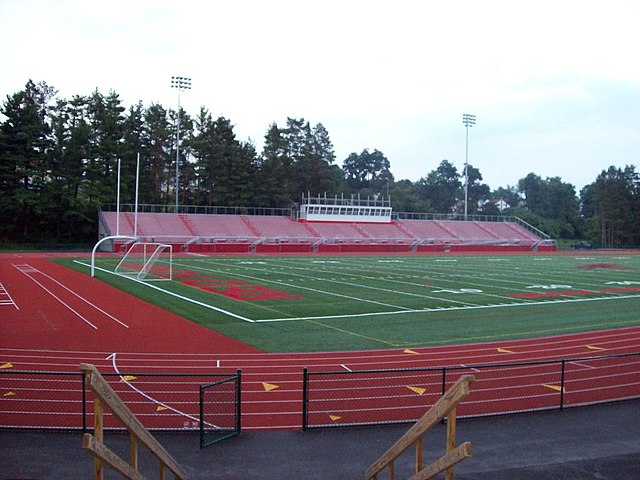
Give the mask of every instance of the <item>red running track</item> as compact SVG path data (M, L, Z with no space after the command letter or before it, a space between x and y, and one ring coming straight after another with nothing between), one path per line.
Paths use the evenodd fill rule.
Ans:
M40 255L0 255L0 284L9 297L0 306L0 365L4 370L78 372L79 363L93 363L105 374L149 373L232 374L242 369L243 429L297 429L301 426L302 370L307 367L310 372L474 366L482 364L527 362L640 352L640 327L627 328L530 340L412 349L284 354L268 354L200 326L86 276L48 261ZM440 390L441 374L434 373L414 378L367 377L359 384L364 400L345 399L338 382L345 381L351 388L355 377L334 378L330 385L320 388L317 401L325 403L309 419L315 424L376 422L395 411L393 418L415 419L433 402ZM494 413L524 409L545 408L557 398L558 371L546 366L473 369L457 373L473 373L478 379L460 413ZM1 425L25 422L27 417L47 425L48 418L78 411L77 380L40 384L40 375L22 383L8 375L0 385ZM182 380L191 393L186 393L176 387L160 387L158 379L151 381L141 377L118 385L119 392L137 414L145 416L151 425L167 428L193 427L196 411L193 391L197 384L210 382L191 376ZM607 370L607 365L587 362L569 363L573 385L566 392L569 402L579 404L587 393L597 389L622 397L640 394L638 357L631 357L619 373ZM50 387L53 391L49 405L39 402L41 389ZM610 380L621 386L619 392L612 391ZM458 375L447 378L450 384Z

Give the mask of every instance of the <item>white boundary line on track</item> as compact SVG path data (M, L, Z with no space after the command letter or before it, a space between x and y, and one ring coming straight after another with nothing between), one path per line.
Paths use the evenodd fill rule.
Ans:
M72 309L66 304L56 297L32 277L27 273L39 273L67 291L88 305L114 321L124 327L129 329L128 325L96 305L72 290L51 276L29 265L24 265L29 267L28 271L21 270L20 265L13 264L13 266L24 273L35 282L43 288L49 293L70 309L84 320L85 319Z
M115 352L105 358L112 361L112 366L116 374L120 377L122 382L123 382L134 391L153 403L173 412L181 416L183 416L193 421L200 422L200 419L194 416L181 411L174 408L165 403L155 399L139 389L129 381L125 379L123 375L119 371L116 360L117 353ZM205 422L208 426L220 429L220 427L214 424L210 424Z
M249 323L255 323L255 320L250 319L217 307L189 298L148 283L129 277L120 275L105 269L96 266L95 269L123 278L130 280L150 288L157 290L185 301L191 303L213 310ZM87 264L74 259L74 263L76 263L87 267L91 266Z

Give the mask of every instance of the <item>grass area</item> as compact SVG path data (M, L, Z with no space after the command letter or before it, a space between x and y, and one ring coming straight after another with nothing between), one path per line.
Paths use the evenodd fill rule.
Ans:
M101 258L97 263L97 278L203 325L266 351L314 351L411 347L505 340L640 325L640 255L626 254L605 255L581 252L576 254L455 256L451 255L395 256L250 256L228 257L174 256L172 281L140 282L112 274L117 258ZM88 274L87 260L58 259L62 263Z

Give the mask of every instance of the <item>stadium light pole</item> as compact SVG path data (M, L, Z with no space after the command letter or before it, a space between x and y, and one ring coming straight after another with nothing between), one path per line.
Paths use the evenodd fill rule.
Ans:
M465 183L464 187L465 199L465 221L467 220L468 210L468 151L469 127L471 127L475 124L476 120L475 115L467 114L463 114L462 119L466 129L466 141L465 164Z
M178 89L178 104L176 126L176 167L175 190L175 213L178 214L179 198L179 161L180 139L180 94L182 91L191 89L191 78L179 76L172 76L171 81L171 87Z

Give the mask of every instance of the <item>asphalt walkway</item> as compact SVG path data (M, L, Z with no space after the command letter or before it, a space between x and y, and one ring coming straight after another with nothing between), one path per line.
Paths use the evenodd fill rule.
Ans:
M617 480L640 479L640 399L601 406L582 407L560 411L457 420L457 443L472 442L473 456L456 467L456 480L597 479ZM362 479L368 466L400 437L409 427L397 426L314 430L306 432L247 432L200 451L197 434L158 434L157 438L186 470L190 479ZM81 434L19 431L0 431L0 480L92 478L93 468L90 455L81 449ZM446 426L440 425L425 437L426 462L444 452ZM127 459L128 437L122 434L106 432L106 444ZM414 452L407 452L396 464L396 478L409 478L412 474ZM157 467L148 454L141 454L140 465L149 478L157 478ZM105 478L120 478L111 471ZM388 478L385 471L381 478Z

